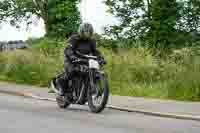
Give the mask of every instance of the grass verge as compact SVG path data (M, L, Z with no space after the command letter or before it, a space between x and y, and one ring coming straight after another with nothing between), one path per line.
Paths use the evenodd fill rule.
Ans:
M153 56L148 49L142 48L118 49L117 52L115 51L103 48L100 48L102 52L105 56L108 62L108 63L105 67L109 77L109 81L112 94L127 96L137 96L157 98L182 100L199 101L200 99L200 68L199 53L197 48L193 49L183 49L175 51L165 59L159 59ZM27 50L20 50L5 52L0 53L0 80L42 86L46 86L49 80L63 70L63 46L59 45L64 43L60 42L56 42L47 40L41 40L38 44Z

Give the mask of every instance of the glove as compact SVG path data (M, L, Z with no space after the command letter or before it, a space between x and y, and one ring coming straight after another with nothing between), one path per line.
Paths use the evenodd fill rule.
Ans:
M98 59L100 64L102 65L106 65L107 63L104 57L99 57L99 59Z
M87 59L77 58L77 57L73 59L72 62L73 63L88 63L88 60Z
M72 63L74 63L80 61L80 59L74 56L71 58Z

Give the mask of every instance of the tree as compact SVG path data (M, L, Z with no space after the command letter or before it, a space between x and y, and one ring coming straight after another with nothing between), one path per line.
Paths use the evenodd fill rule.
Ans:
M49 6L52 6L56 5L57 6L53 8L49 8L48 12L49 14L49 18L48 16L49 21L49 25L48 30L51 31L50 35L53 36L63 36L68 35L73 32L77 31L80 24L81 19L80 18L80 12L78 11L77 4L78 1L76 0L54 0L51 4L51 5L49 3Z
M154 0L152 4L152 14L151 29L148 34L150 36L151 44L152 44L154 48L169 48L174 46L175 44L176 29L176 25L178 10L177 11L178 4L177 6L176 0Z
M78 11L78 7L76 6L79 1L80 0L2 0L4 1L0 1L0 22L6 21L11 23L10 24L14 26L19 27L20 23L23 21L27 22L27 26L28 25L32 23L31 16L35 15L39 18L43 19L45 24L45 28L47 35L52 35L52 33L58 32L59 34L55 34L57 35L61 35L60 34L60 28L52 28L55 24L55 19L59 20L56 24L58 26L66 27L71 23L73 28L72 24L76 25L73 27L77 27L77 25L80 21L80 14ZM66 30L62 30L62 32L71 32L71 30L65 29ZM66 20L65 19L66 17L71 18ZM73 11L75 12L70 12ZM63 19L60 18L62 17Z
M147 41L150 43L145 43L152 47L173 47L178 45L184 45L192 42L188 40L193 40L194 36L198 36L200 31L200 0L106 0L105 3L109 8L109 12L115 16L120 21L118 25L112 25L106 28L106 35L112 35L118 39L124 38L133 39L138 39Z
M46 0L2 0L4 1L0 1L0 22L7 21L9 21L11 25L16 26L18 27L21 22L23 21L27 22L27 26L28 25L31 23L31 19L30 19L32 15L34 15L38 16L38 17L43 19L46 25L47 24L48 26L48 20L47 16L48 12L47 7L48 1Z
M181 9L179 11L180 17L179 15L179 20L177 22L177 26L178 30L188 32L200 32L200 27L199 29L200 23L200 1L198 0L182 0L184 1L179 1L180 6L181 4Z
M105 3L109 8L108 12L112 14L117 18L119 19L120 23L117 25L111 26L106 28L106 34L113 35L114 33L114 37L118 39L123 38L139 38L143 36L145 32L147 32L150 28L150 23L149 23L152 18L151 17L151 6L152 0L106 0Z

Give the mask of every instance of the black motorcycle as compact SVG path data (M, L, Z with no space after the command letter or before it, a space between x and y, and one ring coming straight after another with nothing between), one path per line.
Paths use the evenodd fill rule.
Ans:
M81 59L74 62L72 63L76 66L77 65L79 69L76 70L76 74L71 78L70 79L68 85L71 91L70 95L71 97L69 101L69 93L67 93L63 96L57 95L56 98L57 103L60 108L65 108L69 107L70 104L76 104L83 105L87 103L92 113L99 113L104 110L108 101L109 95L109 87L106 73L102 69L105 62L104 60L99 60L97 56L81 55L85 57L84 61L84 64ZM52 88L55 91L56 93L56 89ZM85 60L86 58L87 60L86 62Z

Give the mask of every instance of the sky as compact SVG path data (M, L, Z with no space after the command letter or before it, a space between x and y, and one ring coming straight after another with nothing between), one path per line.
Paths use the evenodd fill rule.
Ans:
M97 33L102 33L103 31L103 27L107 25L116 23L116 19L112 16L110 14L106 13L107 8L103 3L102 4L103 0L83 0L83 1L80 6L81 15L83 19L84 22L88 22L92 23L95 28ZM4 23L0 25L0 41L19 40L25 40L32 37L41 37L45 34L43 21L41 20L39 20L34 17L33 18L34 22L33 23L28 30L24 27L23 26L26 23L21 24L22 26L23 27L21 29L17 29L13 27L8 24Z

